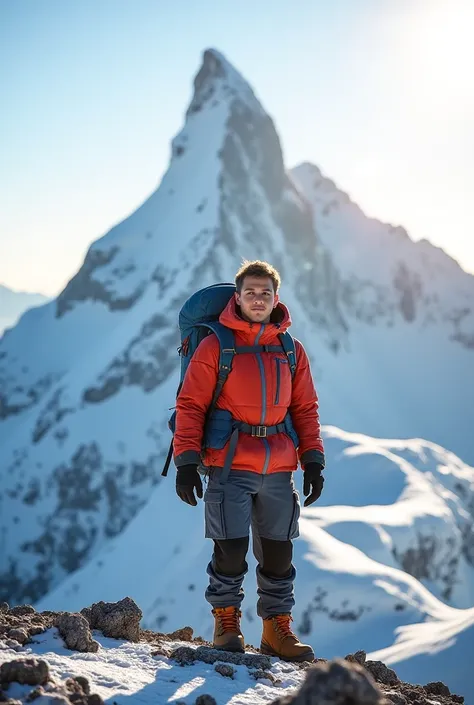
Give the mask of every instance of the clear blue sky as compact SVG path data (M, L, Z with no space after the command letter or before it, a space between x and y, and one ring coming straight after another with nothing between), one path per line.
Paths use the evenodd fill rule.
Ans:
M414 239L426 237L454 256L469 271L474 272L474 83L472 79L474 5L470 0L105 0L0 0L0 88L3 102L0 120L0 282L15 288L55 294L77 270L90 243L131 212L155 189L169 161L169 142L181 126L204 48L216 47L243 73L276 123L288 166L311 160L353 197L368 214L406 227Z

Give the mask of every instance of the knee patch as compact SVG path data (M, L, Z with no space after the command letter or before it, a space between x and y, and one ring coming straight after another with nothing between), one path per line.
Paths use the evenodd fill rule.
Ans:
M235 539L214 540L214 567L217 573L228 576L236 576L240 575L246 571L248 566L245 560L249 545L249 536Z
M288 577L292 571L292 566L293 548L292 541L279 541L265 538L261 538L263 558L263 563L260 567L263 573L269 577L280 578Z

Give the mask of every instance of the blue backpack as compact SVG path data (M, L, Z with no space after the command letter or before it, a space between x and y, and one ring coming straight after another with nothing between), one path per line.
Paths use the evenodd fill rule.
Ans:
M241 354L269 352L284 352L287 356L292 378L296 370L296 358L294 338L287 332L278 335L281 345L235 346L233 331L220 323L218 319L237 289L233 283L220 283L203 288L193 294L183 305L179 314L179 324L181 345L178 349L181 363L180 380L176 396L178 397L190 361L199 344L208 335L214 332L219 342L220 350L218 378L212 401L207 413L206 427L214 425L229 431L219 443L209 443L209 433L204 433L203 447L221 447L232 437L226 465L230 465L235 451L239 429L260 436L258 429L265 429L265 437L268 430L275 432L287 432L297 447L298 441L288 413L285 422L274 427L251 427L246 424L233 420L229 412L215 408L217 400L232 369L232 362L235 354ZM172 439L162 475L166 477L173 455L173 439ZM176 411L174 411L167 423L173 435L175 430Z

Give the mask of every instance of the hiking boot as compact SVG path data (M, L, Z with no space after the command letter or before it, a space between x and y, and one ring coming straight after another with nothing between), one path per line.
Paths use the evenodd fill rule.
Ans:
M285 661L307 661L312 662L315 658L313 650L311 646L301 643L291 629L290 625L292 618L290 614L282 614L263 619L263 631L260 649L261 653L271 656L276 656Z
M215 619L215 624L213 644L213 648L224 651L241 652L245 652L245 642L240 627L240 621L241 613L238 607L230 606L232 607L215 608L211 611Z

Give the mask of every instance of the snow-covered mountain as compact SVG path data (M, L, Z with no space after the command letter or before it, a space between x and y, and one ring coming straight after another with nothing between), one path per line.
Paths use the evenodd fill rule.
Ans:
M28 309L32 307L38 306L46 302L49 298L42 294L30 292L17 291L6 287L0 284L0 337L5 329L16 324L21 315Z
M166 422L174 401L178 372L177 311L189 295L203 285L231 279L243 257L268 259L282 271L282 296L292 312L293 333L303 341L312 360L328 442L328 467L324 501L304 516L296 552L299 563L299 622L312 638L326 628L325 650L380 649L393 645L393 629L432 616L439 620L472 605L472 469L461 461L474 463L471 427L474 416L474 279L432 245L414 243L401 230L369 220L332 185L307 164L287 175L275 126L242 76L215 50L207 50L194 83L194 92L182 130L173 140L170 165L157 190L133 214L91 245L82 267L55 301L30 311L0 340L0 598L15 603L78 598L85 605L84 591L97 588L97 599L108 599L107 590L117 589L121 598L133 576L135 591L146 591L147 620L172 622L177 609L188 602L195 628L208 628L208 606L201 597L209 546L202 539L199 510L192 512L175 498L172 479L160 483L160 473L170 438ZM427 441L361 440L353 456L344 448L355 441L347 432L390 438L423 438ZM147 555L128 547L127 531L138 532L134 546L150 546ZM145 570L156 564L157 573L148 586ZM102 571L106 555L121 556ZM373 626L360 631L361 615ZM340 511L324 503L350 506Z
M322 364L320 384L325 400L326 418L347 429L383 436L402 437L416 436L434 441L457 453L470 463L474 463L474 444L470 430L474 416L474 277L464 272L453 259L427 241L413 242L402 227L395 227L367 217L356 204L315 166L305 163L292 170L292 177L312 206L316 231L326 257L330 257L335 275L332 286L347 327L347 336L329 365L326 358Z

